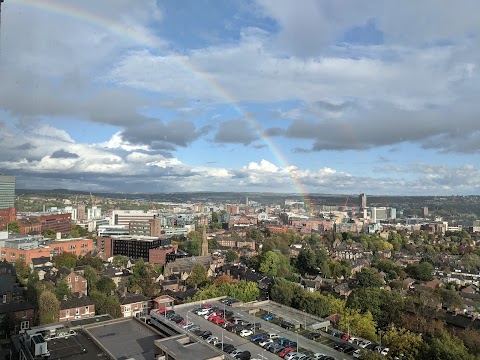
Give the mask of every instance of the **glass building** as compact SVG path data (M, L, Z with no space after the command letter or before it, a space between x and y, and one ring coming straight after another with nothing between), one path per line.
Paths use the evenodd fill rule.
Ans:
M0 175L0 209L4 209L13 208L15 205L15 176L8 176Z

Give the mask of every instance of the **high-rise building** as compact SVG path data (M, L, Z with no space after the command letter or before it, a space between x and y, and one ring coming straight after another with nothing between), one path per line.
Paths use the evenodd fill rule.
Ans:
M7 209L15 207L15 176L10 176L0 175L0 209Z
M360 209L364 209L367 208L367 197L365 193L361 193L359 197L359 200L360 204L359 202Z

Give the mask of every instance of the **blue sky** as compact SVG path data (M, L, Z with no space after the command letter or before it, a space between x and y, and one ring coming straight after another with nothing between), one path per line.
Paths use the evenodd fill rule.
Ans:
M479 112L480 3L473 1L452 2L431 0L408 4L404 2L305 0L300 3L287 0L214 0L164 1L144 0L133 3L128 0L83 1L65 0L6 0L2 6L0 78L0 172L17 175L17 188L63 188L93 191L243 191L394 194L417 195L480 194L480 129Z

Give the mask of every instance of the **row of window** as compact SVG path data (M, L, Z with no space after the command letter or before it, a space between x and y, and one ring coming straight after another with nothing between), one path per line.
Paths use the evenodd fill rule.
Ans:
M76 308L75 311L75 316L80 315L80 308ZM88 314L90 313L89 308L89 306L85 306L85 312L83 313ZM66 317L69 317L70 315L70 309L66 309Z

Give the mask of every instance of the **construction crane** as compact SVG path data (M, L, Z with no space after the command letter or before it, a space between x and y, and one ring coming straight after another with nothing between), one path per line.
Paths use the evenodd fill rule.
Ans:
M346 211L348 203L349 197L348 195L345 202L345 205L343 207L343 211Z

